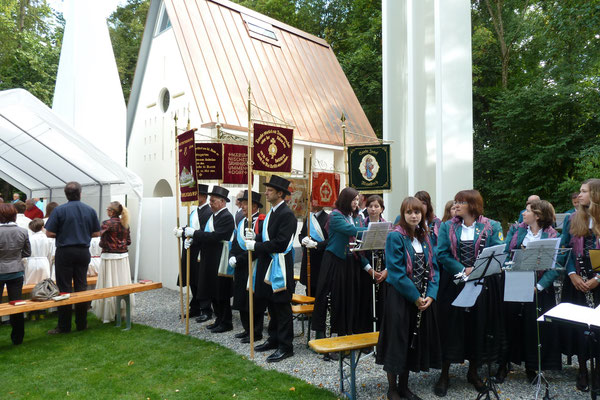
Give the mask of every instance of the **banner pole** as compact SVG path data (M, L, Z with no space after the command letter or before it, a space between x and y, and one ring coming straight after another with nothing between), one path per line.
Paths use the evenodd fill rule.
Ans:
M179 169L179 158L178 156L179 152L178 143L177 122L178 120L177 113L175 113L174 120L175 124L174 128L175 128L175 176L176 189L175 193L176 201L176 224L178 228L181 227L180 222L180 204ZM179 276L180 302L180 322L183 323L185 318L184 314L183 301L183 281L181 261L182 261L181 252L181 238L177 237L178 253ZM186 281L189 280L189 276L186 277Z
M187 256L186 271L187 282L186 293L186 335L189 335L189 320L190 288L190 266L191 250L188 246L187 252ZM188 118L186 127L186 131L190 131L190 114L189 103L188 106ZM186 221L190 222L189 221L190 217L190 202L187 202L187 216ZM194 173L194 176L197 177L197 173ZM195 137L194 140L195 143Z
M252 137L251 108L251 88L249 82L248 89L248 99L247 103L248 113L248 174L247 178L248 182L247 217L248 226L251 230L253 228L252 219L252 179L253 175L252 164ZM254 360L254 315L253 292L253 274L252 251L248 250L248 258L249 288L249 314L250 358Z
M311 146L309 156L309 166L308 170L309 174L308 181L308 188L307 192L308 196L308 208L307 227L307 235L310 240L311 224L311 219L312 197L312 148ZM306 248L307 260L307 296L311 297L311 268L310 249Z
M341 116L342 126L343 139L344 157L345 181L345 186L349 188L349 181L348 162L348 157L346 139L346 127L345 122L346 118L343 112Z

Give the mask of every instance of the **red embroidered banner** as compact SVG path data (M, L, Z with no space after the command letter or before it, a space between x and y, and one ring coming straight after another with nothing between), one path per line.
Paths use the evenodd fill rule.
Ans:
M223 184L247 184L248 182L247 178L248 172L248 147L245 145L223 144Z
M314 172L312 179L312 206L333 207L335 202L337 199L340 188L340 177L338 173Z
M289 178L290 184L288 189L291 194L291 198L288 204L290 208L294 213L297 218L305 218L307 213L307 202L308 180L303 178Z
M177 137L178 143L179 169L179 182L181 198L181 203L194 202L198 202L198 191L197 186L195 140L193 129L181 134Z
M197 177L198 181L207 180L220 180L223 176L223 159L222 161L223 145L220 143L196 143L196 163Z
M259 124L254 124L254 152L253 159L254 163L253 170L260 174L270 173L291 174L292 158L293 130L290 129Z

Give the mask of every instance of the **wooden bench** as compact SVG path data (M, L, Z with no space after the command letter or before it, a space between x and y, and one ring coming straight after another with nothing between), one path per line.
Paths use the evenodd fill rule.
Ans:
M346 396L352 400L356 400L356 378L355 373L357 365L361 355L361 349L371 347L377 344L379 336L379 332L372 332L368 333L359 334L311 340L308 345L316 352L321 354L330 353L339 353L339 365L340 387L341 394ZM344 383L348 380L350 392L344 391ZM346 365L350 367L350 377L345 373L344 366ZM349 361L345 360L349 355Z
M292 296L292 303L295 304L314 304L316 298L312 297L298 294L294 293Z
M32 291L35 286L35 284L30 284L26 285L23 285L22 291L22 295L28 294ZM88 276L87 279L87 285L90 286L95 286L97 282L98 278L98 276ZM2 295L3 297L7 297L8 296L6 287L5 287Z
M126 304L126 326L125 330L131 329L131 321L130 294L162 288L162 282L152 282L150 283L136 283L125 285L84 291L71 293L68 299L57 301L52 300L42 301L25 300L26 304L15 306L5 303L0 304L0 317L20 313L49 309L49 308L82 303L105 298L117 297L117 308L116 313L117 317L116 326L121 327L121 300L124 300Z
M305 333L304 321L308 319L307 342L306 341L307 348L311 337L311 320L310 318L314 310L314 304L301 304L297 305L293 305L291 306L294 319L298 319L301 321L302 331L300 335L302 337Z

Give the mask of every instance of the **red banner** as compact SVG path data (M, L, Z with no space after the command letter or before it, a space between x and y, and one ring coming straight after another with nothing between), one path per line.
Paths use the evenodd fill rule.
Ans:
M223 176L222 168L223 164L222 157L223 148L221 143L196 143L196 163L197 177L198 181L207 180L220 180Z
M340 177L338 173L314 172L312 179L312 206L333 207L335 202L337 199L340 188Z
M285 128L258 124L254 124L254 153L253 157L254 165L253 169L258 173L291 173L292 159L293 130Z
M245 145L223 144L223 184L247 184L248 182L247 178L248 172L248 147Z
M290 208L294 213L297 218L305 218L307 213L307 200L308 180L303 178L289 178L290 184L288 189L291 194L291 198L288 204Z
M179 167L179 184L182 203L191 202L197 202L198 200L197 178L196 171L196 156L194 131L190 130L181 134L177 137L178 143Z

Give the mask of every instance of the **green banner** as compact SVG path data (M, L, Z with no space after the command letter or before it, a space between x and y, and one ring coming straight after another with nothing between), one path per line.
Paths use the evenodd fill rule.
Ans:
M367 146L352 146L348 147L349 174L349 186L354 188L363 193L379 193L391 190L391 152L390 145L369 145Z

